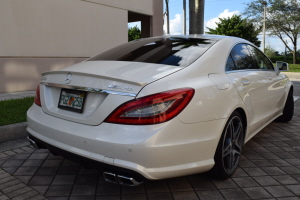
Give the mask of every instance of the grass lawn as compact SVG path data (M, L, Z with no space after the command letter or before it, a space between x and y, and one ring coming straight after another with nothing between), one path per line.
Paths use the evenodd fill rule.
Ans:
M2 126L26 121L26 113L29 108L33 103L34 99L34 97L24 97L26 98L18 99L12 99L8 100L0 101L0 126Z
M300 64L288 64L289 67L289 71L286 72L300 72ZM273 63L274 66L276 66L276 63Z
M300 72L300 64L289 64L289 71L287 72Z

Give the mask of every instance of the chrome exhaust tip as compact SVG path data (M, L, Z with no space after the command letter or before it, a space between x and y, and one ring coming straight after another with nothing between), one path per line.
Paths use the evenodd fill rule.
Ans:
M109 172L105 172L103 173L104 179L105 181L113 183L118 184L118 182L115 174Z
M28 135L27 138L32 146L37 149L39 149L38 145L36 144L34 140L32 140Z
M140 182L131 177L121 176L123 175L117 175L113 173L108 172L104 172L103 174L105 181L109 181L108 182L122 185L127 186L137 186L143 183L144 182Z
M118 174L117 178L120 185L131 186L137 186L143 183L144 182L139 182L137 181L133 178L123 176L119 175Z

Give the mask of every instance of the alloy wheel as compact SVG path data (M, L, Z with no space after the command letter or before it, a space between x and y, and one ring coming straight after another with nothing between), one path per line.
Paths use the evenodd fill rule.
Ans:
M222 154L223 166L225 171L229 174L233 172L237 167L241 155L243 142L243 125L242 121L238 116L234 116L229 122L226 128L226 129L223 142Z

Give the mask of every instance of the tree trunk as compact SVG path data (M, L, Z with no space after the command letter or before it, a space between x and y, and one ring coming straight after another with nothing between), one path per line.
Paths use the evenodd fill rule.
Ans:
M190 0L189 3L189 34L203 34L204 32L204 0Z
M293 51L294 49L293 56L293 64L297 64L297 39L296 37L294 44L294 48Z

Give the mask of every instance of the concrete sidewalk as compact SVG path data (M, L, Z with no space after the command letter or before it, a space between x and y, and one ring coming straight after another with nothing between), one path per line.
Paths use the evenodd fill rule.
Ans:
M295 72L281 72L284 74L288 76L291 81L300 81L300 71L299 73Z
M18 99L26 97L30 97L35 96L35 91L23 91L21 92L4 93L0 93L0 101L3 100L14 99Z

